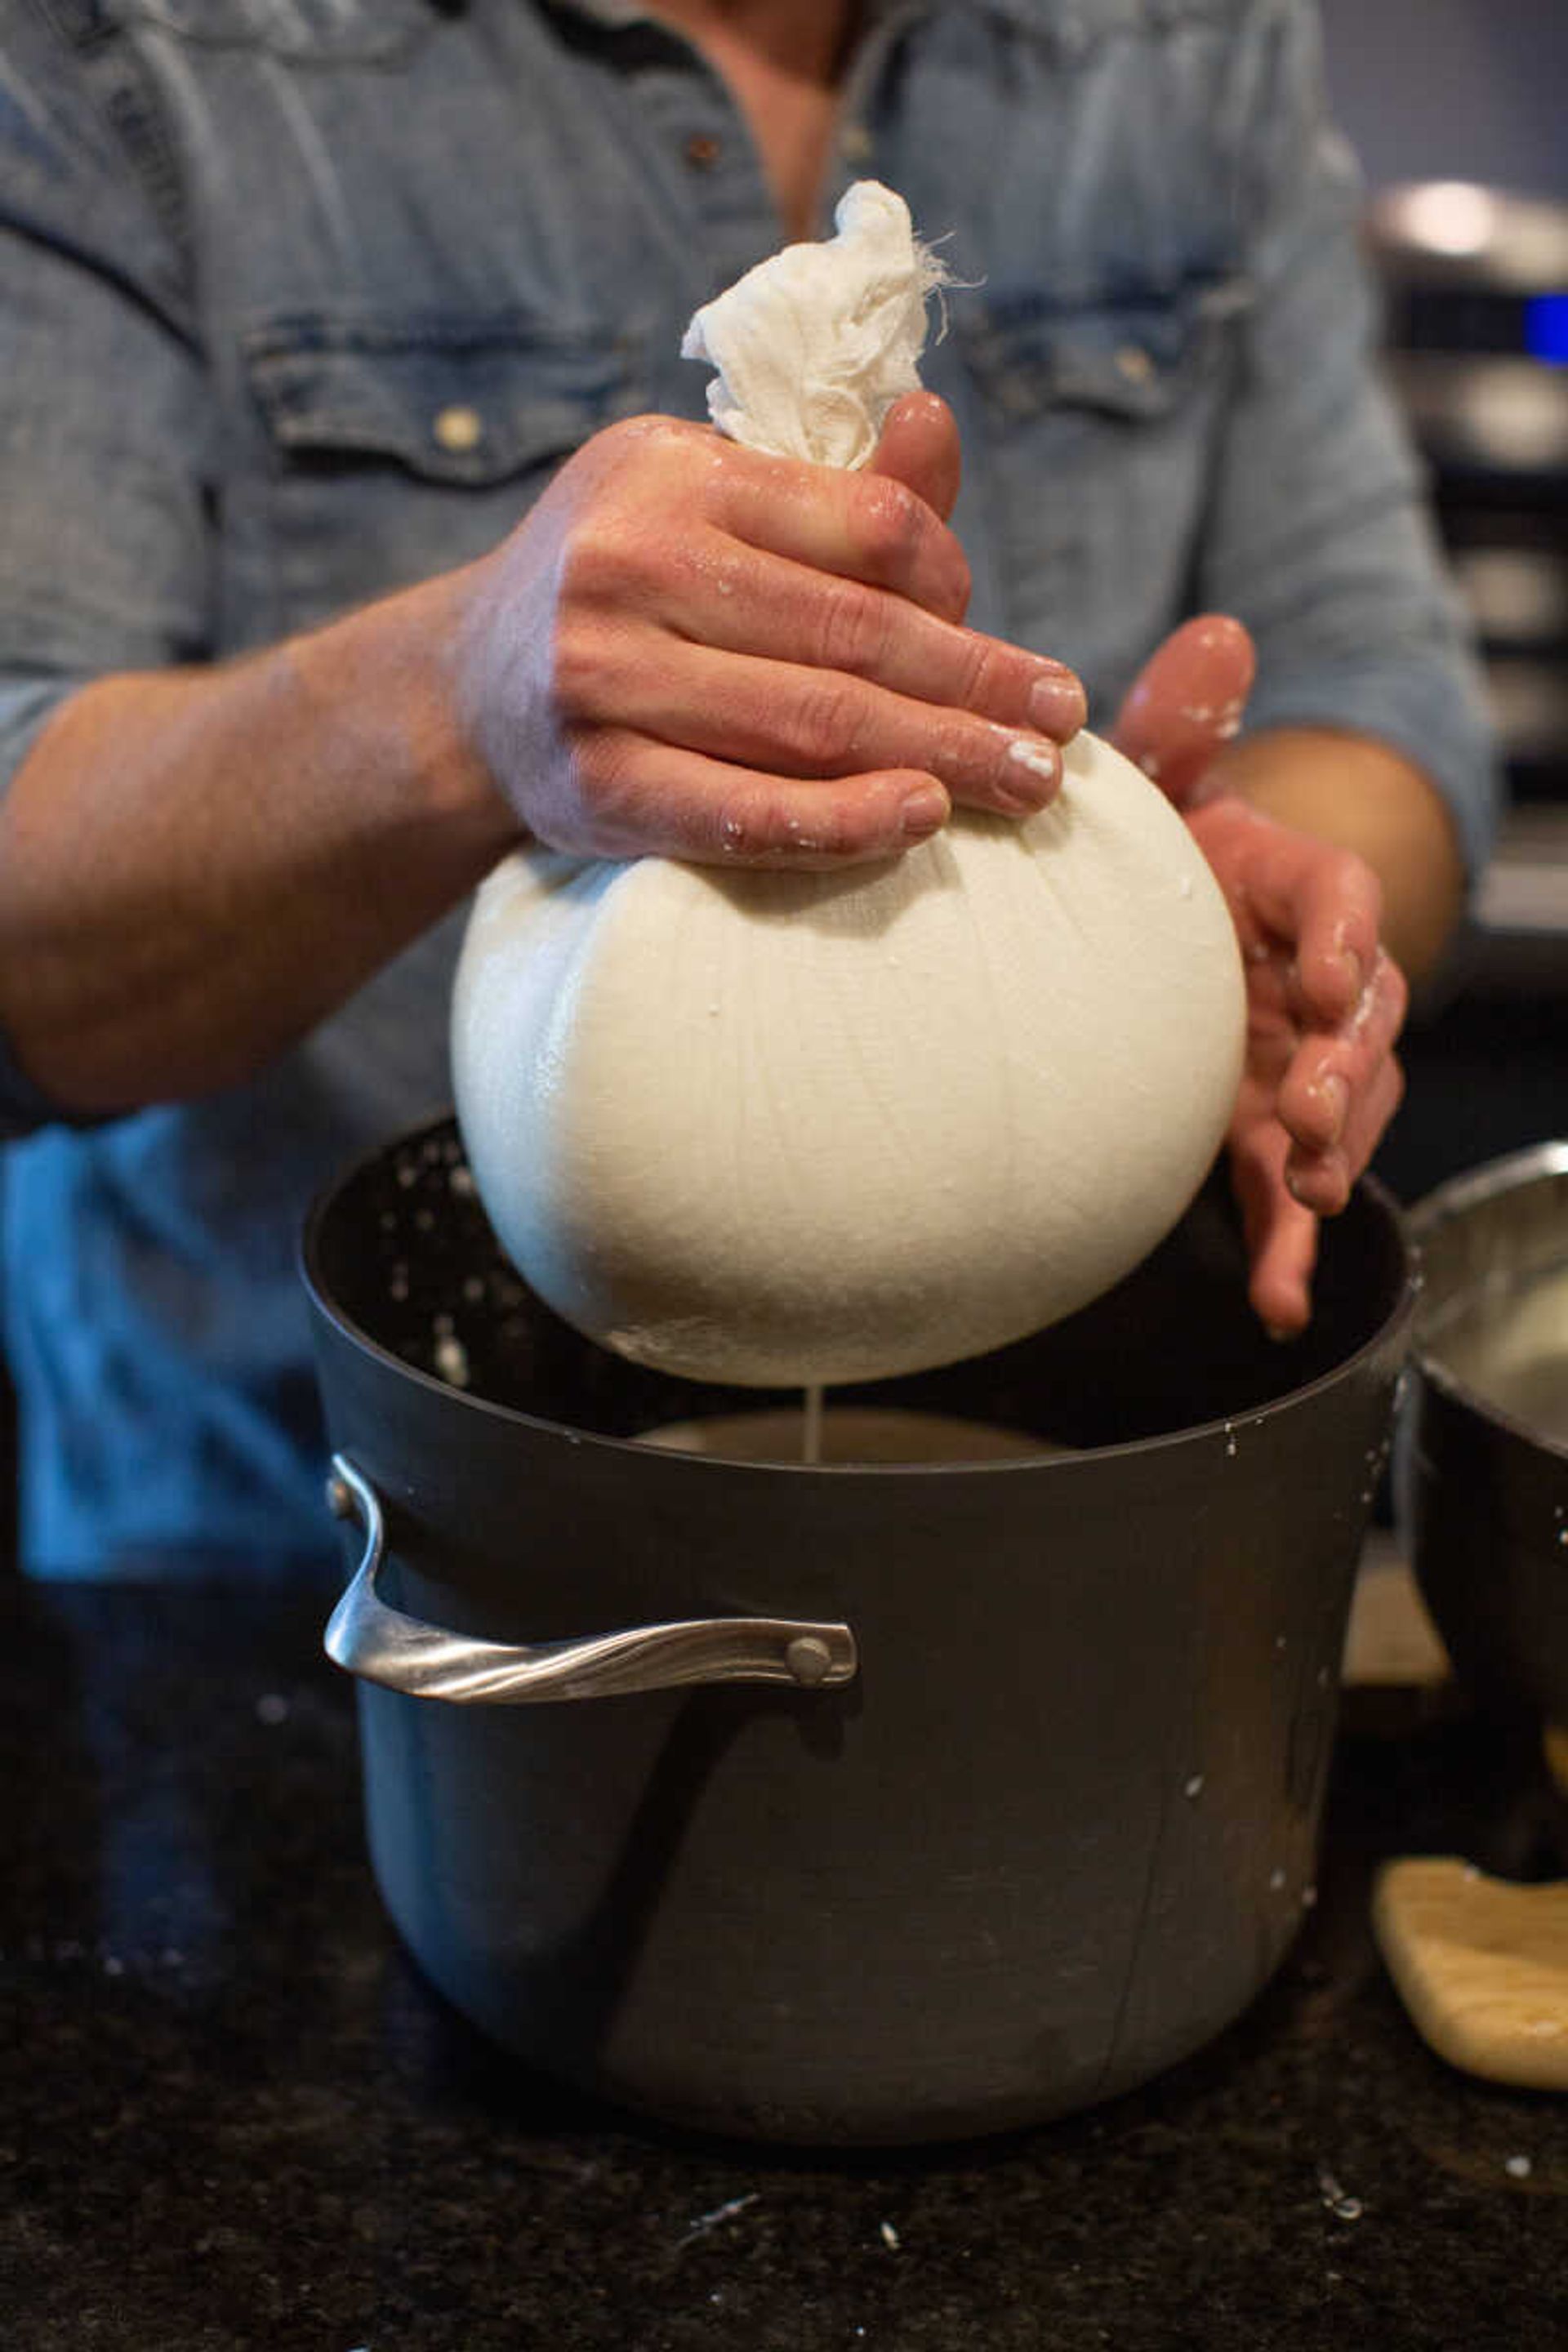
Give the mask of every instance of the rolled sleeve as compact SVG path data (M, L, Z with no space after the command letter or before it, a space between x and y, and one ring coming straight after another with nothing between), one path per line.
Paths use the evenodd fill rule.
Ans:
M0 407L0 793L6 788L59 702L88 680L112 672L203 659L212 649L211 396L176 251L143 195L124 150L76 78L68 52L24 12L13 14L0 48L0 348L5 359ZM23 1132L58 1115L0 1045L0 1137Z
M1240 325L1237 380L1215 469L1212 513L1198 583L1202 603L1239 614L1255 635L1260 661L1248 729L1287 724L1346 728L1385 741L1423 770L1445 797L1472 878L1481 870L1494 837L1499 793L1494 739L1477 655L1427 511L1422 471L1376 362L1377 314L1359 243L1361 182L1352 154L1325 120L1316 17L1309 7L1280 0L1269 11L1271 39L1254 54L1257 83L1237 97L1262 129L1245 198L1258 226L1251 247L1252 301Z

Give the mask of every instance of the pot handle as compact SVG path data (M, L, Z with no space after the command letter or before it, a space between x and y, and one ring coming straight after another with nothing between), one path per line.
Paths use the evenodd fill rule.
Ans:
M857 1644L847 1623L736 1617L677 1622L527 1646L509 1645L456 1633L394 1609L380 1598L375 1582L384 1554L384 1524L378 1493L347 1456L333 1455L326 1498L334 1517L362 1518L365 1539L363 1559L328 1622L323 1646L333 1662L361 1678L407 1695L458 1703L525 1704L721 1682L762 1682L807 1687L836 1687L853 1679L858 1670Z

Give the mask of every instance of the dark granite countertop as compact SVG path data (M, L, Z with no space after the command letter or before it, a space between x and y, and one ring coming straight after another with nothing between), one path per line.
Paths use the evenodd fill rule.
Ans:
M1447 1850L1529 1874L1558 1866L1555 1805L1523 1749L1450 1714L1345 1727L1338 1752L1318 1906L1279 1979L1219 2043L1151 2086L1095 2113L980 2146L821 2159L700 2143L587 2106L493 2053L424 1985L384 1922L362 1848L353 1691L319 1655L325 1588L50 1590L0 1580L5 1811L0 1822L0 2339L10 2352L512 2352L537 2346L687 2352L741 2344L766 2352L1034 2352L1183 2347L1243 2352L1339 2345L1526 2352L1568 2343L1568 2106L1492 2089L1448 2071L1417 2041L1380 1968L1366 1924L1370 1871L1384 1853Z

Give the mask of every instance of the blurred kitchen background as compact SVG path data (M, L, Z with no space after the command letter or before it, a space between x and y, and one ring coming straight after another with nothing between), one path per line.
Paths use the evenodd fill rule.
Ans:
M1511 795L1501 842L1446 988L1412 1021L1405 1055L1411 1091L1377 1164L1400 1196L1414 1200L1446 1175L1521 1145L1568 1133L1568 5L1548 0L1321 0L1332 101L1368 179L1368 241L1384 286L1390 370L1430 468L1443 536L1480 635Z

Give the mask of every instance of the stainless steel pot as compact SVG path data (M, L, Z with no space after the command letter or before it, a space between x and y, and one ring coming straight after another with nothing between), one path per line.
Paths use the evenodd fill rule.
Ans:
M1013 1462L816 1469L681 1456L635 1441L655 1424L755 1407L755 1393L698 1389L618 1361L573 1333L530 1296L498 1256L448 1123L437 1124L365 1160L317 1204L303 1251L342 1509L357 1524L358 1565L328 1640L360 1678L370 1850L389 1911L428 1976L469 2018L531 2062L603 2095L706 2128L805 2142L923 2140L1035 2121L1122 2090L1191 2051L1231 2021L1276 1969L1309 1903L1351 1581L1386 1440L1414 1289L1397 1216L1369 1183L1325 1234L1316 1320L1302 1342L1270 1344L1246 1309L1240 1239L1217 1186L1128 1283L1066 1324L981 1360L855 1392L857 1400L999 1423L1081 1450Z
M1409 1230L1419 1244L1424 1281L1414 1337L1409 1411L1401 1435L1397 1486L1400 1513L1416 1579L1459 1677L1489 1712L1528 1712L1568 1725L1568 1141L1550 1141L1487 1164L1442 1184L1410 1213Z

